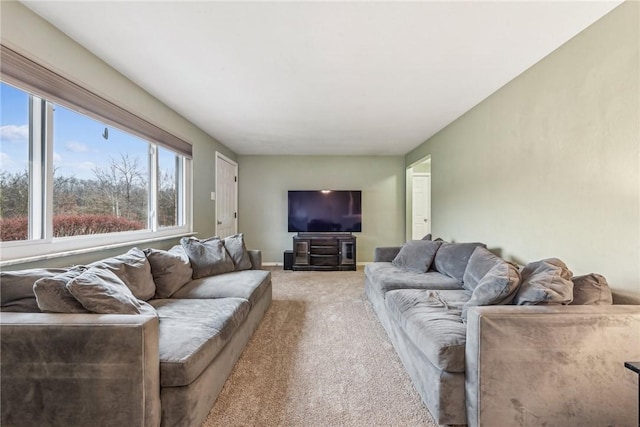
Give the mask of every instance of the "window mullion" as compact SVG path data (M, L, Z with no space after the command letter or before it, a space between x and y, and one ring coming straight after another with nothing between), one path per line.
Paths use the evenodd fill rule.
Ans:
M44 125L45 119L45 112L44 102L41 98L34 96L30 96L29 101L29 213L29 240L44 239L44 193L43 189L45 184L44 180L45 154L45 135L46 133Z
M44 139L43 143L44 157L43 197L44 197L43 203L44 239L54 238L53 217L54 213L53 204L54 168L53 158L54 156L54 123L53 116L55 108L52 103L43 101L43 110L44 114L43 133Z
M158 163L158 150L156 144L149 144L149 187L148 192L149 196L148 203L148 219L149 223L148 226L150 230L154 232L158 230L158 218L157 214L158 210L158 195L159 187L158 182L159 176Z
M184 195L185 191L184 180L185 182L184 157L182 156L176 156L175 161L176 202L176 225L181 226L185 225L185 211L184 207L185 203Z

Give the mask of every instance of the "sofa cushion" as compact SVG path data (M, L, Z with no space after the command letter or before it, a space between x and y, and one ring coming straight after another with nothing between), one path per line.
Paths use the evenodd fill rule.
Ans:
M423 273L401 269L388 262L375 262L365 266L365 273L371 284L381 292L385 292L397 289L460 289L462 286L461 281L444 275L434 271Z
M168 298L179 289L192 279L193 271L187 255L183 247L178 245L173 247L168 251L148 248L144 250L151 267L152 276L156 286L155 294L155 298Z
M520 274L518 268L514 265L498 257L485 248L477 247L470 258L464 277L465 279L465 288L468 286L474 290L471 297L464 306L462 310L462 319L466 321L466 314L468 307L473 306L495 305L500 304L509 304L513 299L518 289L520 278Z
M521 272L521 281L520 286L515 298L514 303L518 305L557 304L570 304L573 299L573 290L572 273L568 268L565 263L556 258L550 258L531 263L525 266Z
M461 319L461 310L463 306L470 297L470 292L463 290L445 290L439 291L410 289L387 291L385 302L389 310L389 315L405 333L413 343L433 365L444 371L453 372L464 372L465 366L466 326Z
M64 268L36 268L24 270L10 271L0 270L0 307L2 311L21 312L40 312L34 292L34 283L41 278L46 277L51 277L69 270Z
M131 291L121 279L111 270L107 268L97 267L91 267L79 275L68 282L66 286L70 293L89 311L94 313L109 314L140 314L155 315L155 311L152 306L136 298Z
M89 264L88 267L97 267L109 269L128 287L136 298L145 301L150 299L155 295L156 287L153 277L150 264L144 252L138 248L134 247L124 254L102 260Z
M37 280L33 287L39 309L43 312L62 313L87 313L88 311L70 292L66 287L69 282L88 269L84 266L76 266L65 272L52 277L44 277Z
M248 300L252 307L257 301L261 297L271 281L271 272L262 270L244 270L235 272L217 275L194 280L190 282L175 293L172 297L183 299L200 299L223 298L233 297L234 298L242 298Z
M441 243L428 240L415 240L411 241L407 241L401 248L399 252L393 260L392 264L397 267L402 269L424 273L428 270Z
M248 300L237 298L222 298L220 299L166 299L152 300L151 303L156 309L160 320L159 329L160 378L162 387L184 386L192 383L215 358L245 319L251 309Z
M251 260L247 251L242 232L234 235L226 237L223 240L224 246L233 261L234 265L236 271L252 269Z
M193 279L197 279L223 273L234 271L235 267L231 258L227 252L221 239L217 237L202 240L191 237L189 238L183 237L180 241L190 260L193 271Z
M468 261L476 247L487 247L482 243L442 243L435 256L434 263L435 270L450 277L454 278L462 282L463 280Z
M592 273L587 275L577 276L572 278L573 285L573 298L572 305L611 305L613 301L612 297L612 293L605 278L601 275L596 273Z

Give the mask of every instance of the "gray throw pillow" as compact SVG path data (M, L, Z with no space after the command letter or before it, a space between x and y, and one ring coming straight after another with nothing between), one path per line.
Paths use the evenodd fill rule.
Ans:
M486 247L485 244L476 242L470 243L449 243L443 242L436 254L434 261L435 270L450 277L454 278L462 282L468 261L476 247Z
M187 254L182 246L174 246L168 251L160 250L149 248L144 250L151 266L151 270L156 287L155 298L168 298L192 279L193 271Z
M423 273L427 271L431 265L435 255L442 242L435 242L428 240L413 240L405 243L401 248L399 252L392 261L393 265L399 268Z
M128 286L135 297L142 300L149 300L155 295L156 287L151 270L150 264L144 252L138 248L134 247L124 254L115 257L102 260L89 264L88 267L93 267L95 266L109 269Z
M243 238L243 232L235 235L223 238L223 241L225 248L232 259L234 263L236 271L243 270L248 270L252 268L252 264Z
M19 270L15 271L5 270L0 271L0 310L8 312L40 312L34 292L34 283L41 278L46 277L51 277L63 273L69 269L63 268L33 268L35 269Z
M514 304L521 305L551 304L570 304L573 299L573 290L572 273L568 268L565 263L556 258L552 258L530 263L525 266L521 272L521 280L520 287L514 301Z
M573 290L573 298L572 305L611 305L613 302L612 293L606 279L602 275L595 273L573 277L572 281L574 285Z
M429 241L433 240L432 235L433 234L429 233L428 234L424 236L421 240L429 240Z
M462 310L462 318L465 322L468 307L473 306L481 306L505 304L511 303L517 292L520 279L520 274L518 268L514 265L498 257L485 248L477 247L470 258L464 277L464 282L465 288L473 291L471 298L465 304ZM467 288L467 284L471 289Z
M185 237L180 240L182 246L189 257L193 271L193 279L201 278L234 271L235 267L232 259L228 254L221 239L217 237L202 240L191 237L190 239Z
M63 313L86 313L88 312L80 303L69 291L66 287L67 283L88 269L84 266L77 266L61 274L51 277L44 277L36 281L33 287L38 306L42 312Z
M136 298L128 287L112 270L99 267L91 267L78 276L72 279L66 286L70 293L90 312L104 314L139 314L156 315L155 309L147 303Z
M463 287L469 291L473 291L486 274L490 270L498 263L502 262L506 262L494 254L484 247L476 247L469 258L463 277Z

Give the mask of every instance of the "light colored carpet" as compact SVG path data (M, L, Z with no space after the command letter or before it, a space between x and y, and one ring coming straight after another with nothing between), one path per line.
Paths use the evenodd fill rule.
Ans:
M242 355L202 427L232 426L436 426L410 381L384 330L378 321L364 294L364 275L361 270L354 272L295 272L272 268L273 303Z

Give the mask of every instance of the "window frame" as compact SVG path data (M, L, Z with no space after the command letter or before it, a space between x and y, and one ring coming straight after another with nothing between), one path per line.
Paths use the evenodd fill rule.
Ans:
M20 240L0 242L0 266L63 256L134 244L138 244L192 234L192 170L191 145L148 122L24 57L0 44L0 80L25 92L30 95L29 182L29 240ZM140 230L53 238L53 115L54 103L142 139L148 143L149 180L148 184L147 229ZM180 160L179 178L176 189L178 195L177 226L160 227L157 219L158 183L158 150L160 146L175 153ZM56 94L51 95L45 88L52 81L57 91L61 80L73 94L69 97L80 99L83 105L77 105ZM100 114L106 112L106 117Z

